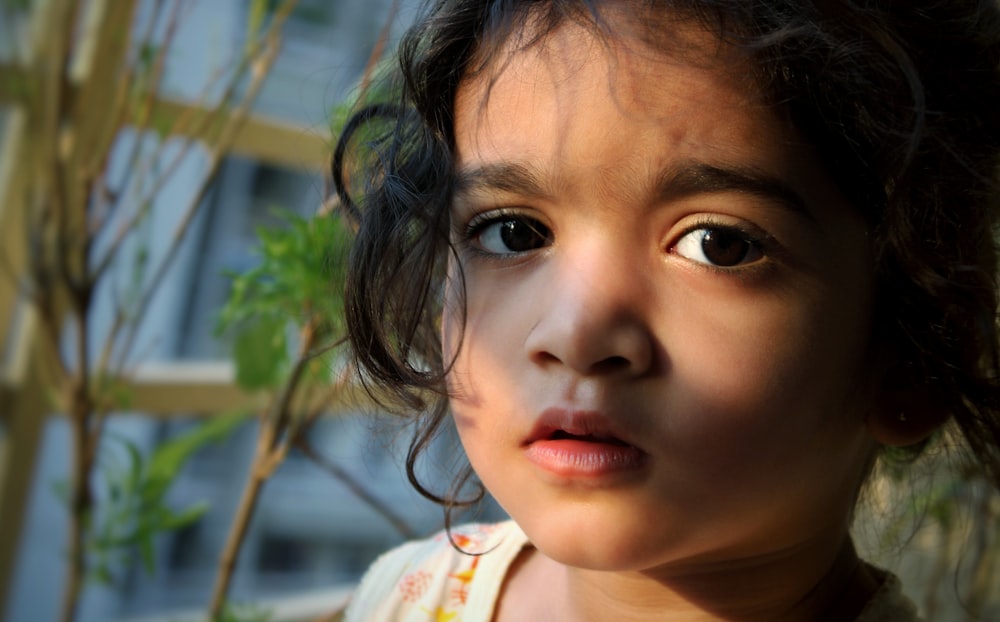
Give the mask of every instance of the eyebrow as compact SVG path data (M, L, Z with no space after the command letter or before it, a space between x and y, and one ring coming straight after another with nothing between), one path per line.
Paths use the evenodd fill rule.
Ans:
M543 189L538 177L527 167L519 164L511 163L498 163L458 170L454 179L454 192L460 195L474 192L491 190L533 197L541 197L549 195Z
M654 187L654 195L662 202L702 194L733 192L748 194L776 203L792 211L811 218L806 202L799 193L783 180L751 167L731 166L722 166L693 161L670 167L661 173ZM549 195L536 175L529 167L515 163L495 163L458 170L454 180L454 190L457 195L467 194L479 191L500 191L530 197L545 197Z
M780 204L794 212L811 218L806 202L799 193L783 180L753 168L736 166L732 167L711 165L699 162L689 162L677 167L672 167L661 175L657 188L657 196L663 201L701 194L707 194L723 192L733 192L749 194Z

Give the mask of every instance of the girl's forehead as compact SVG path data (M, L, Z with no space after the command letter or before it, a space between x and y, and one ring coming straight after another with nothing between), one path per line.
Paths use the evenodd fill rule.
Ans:
M455 97L454 130L461 160L463 148L486 136L492 141L523 141L531 131L550 132L553 144L562 140L559 136L604 111L603 124L639 120L653 128L679 117L711 110L740 111L740 118L719 118L721 123L709 129L716 134L747 131L792 138L791 128L766 104L751 80L746 59L735 49L722 43L712 34L690 21L671 20L670 41L650 42L630 22L632 18L610 16L601 25L567 19L537 37L535 32L508 39L506 46L479 72L470 75L460 84ZM710 143L719 136L688 136ZM579 105L584 101L598 102L600 108ZM526 28L539 28L529 22Z
M636 13L608 10L597 16L564 17L555 23L528 16L521 31L510 33L497 42L483 44L458 88L455 107L485 109L495 88L516 88L526 90L543 82L559 86L564 97L571 98L574 81L570 79L579 72L601 66L605 74L603 84L593 83L588 88L606 88L609 96L639 103L649 91L648 84L664 67L679 66L708 70L717 80L716 88L721 85L745 98L763 101L753 78L755 73L748 58L733 46L725 43L694 20L671 13L650 15L650 20L643 20ZM698 88L692 82L686 88Z

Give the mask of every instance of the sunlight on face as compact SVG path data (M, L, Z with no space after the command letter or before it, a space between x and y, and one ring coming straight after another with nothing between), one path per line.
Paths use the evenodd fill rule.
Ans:
M567 23L536 46L512 53L488 89L489 75L462 84L456 102L457 193L453 209L453 237L467 285L467 314L463 341L457 287L447 293L443 335L446 350L458 355L450 380L454 416L464 447L483 482L543 553L563 563L586 568L662 570L773 553L842 532L872 445L863 425L867 399L861 383L872 305L871 262L862 221L838 192L814 155L785 122L758 99L734 54L703 33L683 28L684 56L653 50L633 39L624 44L600 42L582 26Z

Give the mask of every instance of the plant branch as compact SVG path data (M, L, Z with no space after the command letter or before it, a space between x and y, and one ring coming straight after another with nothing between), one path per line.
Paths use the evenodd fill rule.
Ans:
M269 452L264 442L267 423L262 422L262 427L252 466L231 526L219 563L219 567L209 606L209 620L218 620L223 610L228 589L242 543L245 538L254 509L268 476L258 468L259 463L264 460Z
M116 84L115 95L110 112L107 116L103 131L99 132L96 147L93 152L96 157L86 168L88 173L93 174L107 169L107 163L111 153L110 146L115 135L126 121L126 117L130 90L135 87L137 68L142 62L142 50L151 45L154 29L163 6L163 0L156 0L144 32L138 39L140 58L125 62ZM175 11L167 26L164 45L159 48L151 66L149 83L150 91L136 120L136 125L140 130L145 127L149 116L148 112L157 93L169 46L177 27L176 8L180 4L174 3Z
M149 126L154 105L160 93L167 57L178 28L183 0L174 0L162 44L158 46L151 65L150 78L146 83L147 87L142 93L143 98L133 121L135 137L127 156L124 176L107 212L109 216L118 211L134 171L148 168L150 162L158 160L160 151L141 162L143 135ZM112 135L106 143L104 160L102 165L106 170L107 160L111 153L110 147L114 137L128 121L128 95L138 89L134 80L136 64L141 63L141 51L152 46L154 28L158 20L163 2L158 0L157 6L149 20L146 31L140 41L140 58L129 65L127 77L121 81L120 97L111 118L110 128ZM141 208L138 215L130 219L119 230L109 252L97 264L93 274L100 276L110 264L125 236L140 221L147 211Z
M107 185L107 165L112 152L112 145L125 120L129 92L133 88L138 61L134 59L126 59L116 82L115 94L111 107L111 113L106 116L103 126L97 133L95 148L90 152L94 155L93 162L84 166L87 176L95 178L95 189L94 196L98 198L101 209L94 209L90 215L88 226L88 235L93 238L103 227L109 212L108 205L113 202L112 194ZM156 0L144 32L138 40L140 50L149 45L163 4L163 0ZM99 271L94 278L99 277Z
M279 394L273 399L266 412L261 418L256 450L249 478L245 486L219 561L219 567L209 606L209 620L216 620L222 612L235 568L249 524L254 514L262 488L287 454L288 444L287 426L291 416L292 399L304 376L305 369L310 359L309 352L313 349L316 331L303 329L303 337L295 362Z
M159 93L167 55L178 27L181 4L179 0L173 3L163 43L157 50L146 95L136 119L135 137L127 160L126 171L109 214L117 211L119 201L126 193L133 171L146 168L140 161L142 140L141 135L148 126L153 105ZM140 201L140 206L133 218L126 219L126 223L119 229L107 252L92 270L92 278L96 281L105 273L117 256L128 233L132 233L151 208L152 200ZM99 358L98 369L109 371L112 352L116 339L128 316L123 304L116 304L110 330ZM129 66L128 78L123 79L116 111L112 116L116 120L112 127L115 132L126 123L126 119L128 90L134 71L134 64ZM152 40L152 35L162 7L162 0L158 0L157 6L149 20L146 31L140 40L142 46L148 46ZM110 142L107 143L107 155L110 155ZM155 160L159 154L155 154L150 160ZM172 169L166 176L172 176ZM108 162L105 156L104 165Z
M327 473L345 485L351 492L385 519L404 537L408 539L414 538L417 534L413 528L387 504L382 501L372 493L359 481L347 471L332 461L319 454L304 436L299 435L295 440L295 446Z
M391 29L400 8L400 0L393 0L388 15L374 47L367 61L362 77L359 93L362 100L367 92L376 67L383 54L391 33Z
M197 111L207 109L207 103L217 78L229 70L224 65L209 78L196 104L176 119L167 134L184 134L192 136L171 159L158 176L151 189L145 193L147 198L139 201L141 207L120 225L112 242L102 258L96 262L95 274L101 274L110 266L127 236L148 214L152 207L152 200L162 189L185 159L194 145L199 143L198 137L204 138L210 125L217 122L234 96L242 78L255 58L244 54L234 70L218 105L199 118L193 130L187 131L186 126L190 125ZM147 99L148 106L144 106L140 114L136 137L131 150L125 175L118 194L119 201L136 170L141 176L151 164L159 159L162 153L162 146L151 156L140 162L142 140L140 134L148 125L159 86L158 83ZM243 103L255 98L260 85L251 84L248 95L244 96ZM261 82L266 71L254 83ZM267 63L268 70L273 60ZM239 107L248 109L248 105ZM118 211L116 206L112 211Z
M247 118L249 111L259 92L264 80L277 57L280 45L280 29L295 0L291 0L281 7L289 9L277 13L268 33L267 44L256 61L257 67L253 74L247 93L236 110L231 114L228 122L219 134L210 153L208 169L195 195L175 231L164 257L157 266L139 299L135 315L136 320L132 323L122 353L122 365L132 348L135 336L150 303L178 252L181 244L211 187L224 155Z
M86 568L86 554L84 542L93 507L93 499L89 478L94 462L94 455L90 433L90 423L93 411L93 398L88 365L88 318L89 300L78 299L74 310L77 322L76 335L76 349L77 369L67 397L69 421L72 437L72 469L70 491L70 524L67 575L60 619L64 622L71 622L75 617Z

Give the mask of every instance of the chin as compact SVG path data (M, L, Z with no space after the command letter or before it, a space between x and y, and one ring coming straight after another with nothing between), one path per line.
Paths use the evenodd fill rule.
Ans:
M658 566L675 556L670 553L676 543L663 541L664 530L660 526L659 533L651 532L649 521L636 516L620 519L616 517L601 516L598 512L569 508L562 514L555 512L523 521L516 519L534 546L547 557L563 565L581 569L600 571L639 571Z

